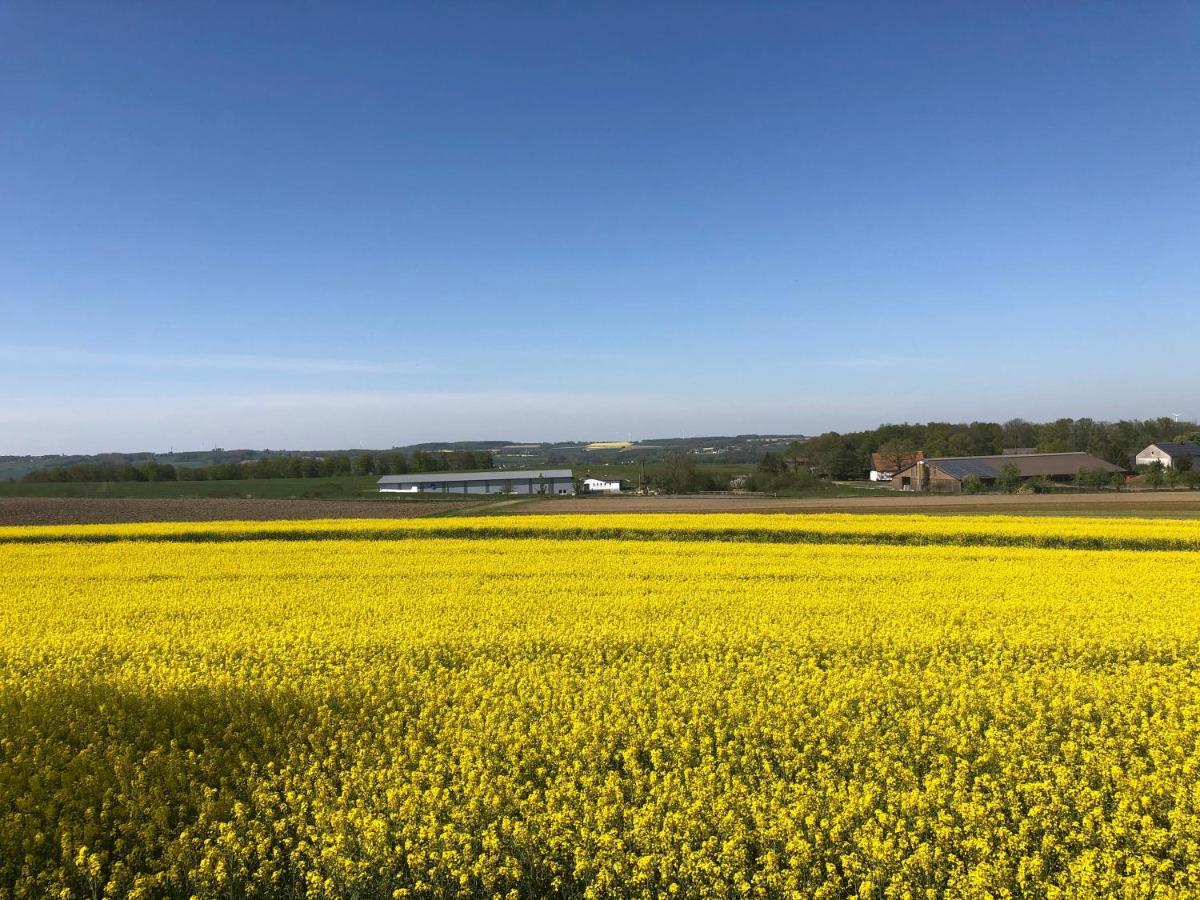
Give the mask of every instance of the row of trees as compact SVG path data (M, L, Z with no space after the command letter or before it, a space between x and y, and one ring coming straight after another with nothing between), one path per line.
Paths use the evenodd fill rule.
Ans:
M670 494L695 493L707 491L723 491L729 488L729 475L717 475L699 468L690 454L683 449L672 449L665 454L662 461L647 470L647 481L660 492Z
M782 454L767 453L757 467L746 479L745 486L749 491L779 494L798 493L816 486L820 480L811 468L802 464L803 458L799 445L793 444Z
M324 457L273 457L241 463L230 462L198 467L177 466L150 461L135 464L111 462L87 463L36 470L23 477L26 482L51 483L161 481L211 481L282 478L319 478L346 475L376 476L407 473L491 469L495 465L491 452L458 450L439 452L417 450L407 455L401 452L348 454L334 454Z
M1139 467L1139 472L1144 475L1146 483L1152 488L1157 490L1165 486L1170 488L1185 487L1192 489L1200 488L1200 470L1195 469L1193 456L1181 456L1175 460L1175 466L1168 468L1163 466L1161 462L1156 461L1147 466Z

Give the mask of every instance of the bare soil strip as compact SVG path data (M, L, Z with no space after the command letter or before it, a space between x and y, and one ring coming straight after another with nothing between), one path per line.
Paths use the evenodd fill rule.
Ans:
M531 500L498 503L345 501L335 500L207 498L153 499L109 498L0 498L0 525L52 525L139 522L261 521L339 518L396 519L451 515L503 514L660 513L820 513L824 512L871 513L1111 515L1182 518L1200 516L1200 492L1163 492L1076 495L888 496L836 499L811 499L739 497L626 497Z
M424 517L465 510L468 505L461 502L343 501L331 500L206 498L152 499L108 498L0 498L0 525L108 524L137 522L267 521L338 518L389 519Z
M1200 515L1200 491L1164 491L1057 495L893 495L829 499L772 498L720 496L674 497L621 497L565 499L521 505L510 511L516 513L711 513L715 512L800 513L858 512L876 514L891 512L907 514L934 513L1051 514L1189 517Z

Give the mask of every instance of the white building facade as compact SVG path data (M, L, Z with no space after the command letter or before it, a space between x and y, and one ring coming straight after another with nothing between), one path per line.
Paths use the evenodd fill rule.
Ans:
M1200 444L1188 442L1162 442L1150 445L1136 455L1135 460L1136 466L1153 465L1156 461L1165 468L1179 468L1178 462L1181 458L1186 456L1191 458L1192 468L1200 470Z
M459 472L419 473L383 476L377 482L378 492L401 493L508 494L525 495L570 495L575 494L573 472L569 469L548 469L544 470L494 470L483 472Z
M582 484L585 493L619 493L621 490L621 482L618 480L609 480L588 476L583 479Z

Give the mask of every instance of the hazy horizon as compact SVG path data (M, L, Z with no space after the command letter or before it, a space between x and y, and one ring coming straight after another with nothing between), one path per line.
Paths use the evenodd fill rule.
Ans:
M651 441L660 439L734 436L742 434L815 436L830 431L846 433L870 430L887 424L924 424L930 422L966 423L976 421L1003 423L1011 419L1021 419L1036 423L1048 422L1065 417L1079 419L1087 417L1099 421L1158 418L1159 414L1133 411L1123 415L1108 417L1089 416L1086 410L1064 412L1060 415L1034 416L1017 414L1000 417L935 415L912 418L886 418L849 424L843 427L785 428L748 427L722 431L704 428L667 430L598 429L568 430L546 436L525 433L513 427L512 406L505 405L505 414L495 417L481 417L479 421L495 421L495 427L464 425L462 429L395 440L384 437L374 440L329 442L301 436L307 433L318 437L329 430L327 422L308 431L298 430L295 441L273 442L237 440L234 431L227 441L170 441L160 444L157 438L148 437L146 442L115 446L57 447L29 450L0 448L0 456L78 455L149 452L160 454L171 452L248 449L281 451L362 449L381 450L423 443L506 440L515 443L564 443L615 440ZM365 406L349 402L340 394L324 398L287 396L274 401L288 404L303 403L308 408L320 408L324 415L342 415L347 422L359 422ZM265 398L251 398L242 409L246 424L241 434L265 434L263 430L256 431L248 422L259 413L254 401ZM146 426L148 436L161 432L148 411L142 411L137 419L150 422ZM550 394L527 399L526 409L545 403ZM419 399L426 404L439 403L441 398L432 395ZM378 433L368 428L348 429L344 433ZM1180 421L1200 421L1200 417L1180 414ZM198 433L182 426L179 433ZM97 410L97 422L106 413ZM377 402L380 398L358 398ZM419 398L407 398L410 404Z

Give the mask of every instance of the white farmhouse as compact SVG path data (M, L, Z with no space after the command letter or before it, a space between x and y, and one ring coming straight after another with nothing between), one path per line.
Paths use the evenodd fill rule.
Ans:
M1192 442L1159 442L1148 446L1136 455L1135 461L1138 466L1145 465L1151 465L1156 462L1160 463L1164 468L1180 468L1179 461L1185 457L1190 457L1191 463L1191 468L1200 469L1200 444ZM1187 462L1182 466L1187 469Z
M618 480L608 480L599 478L592 476L587 476L582 481L582 485L584 493L619 493L621 489L621 482Z

